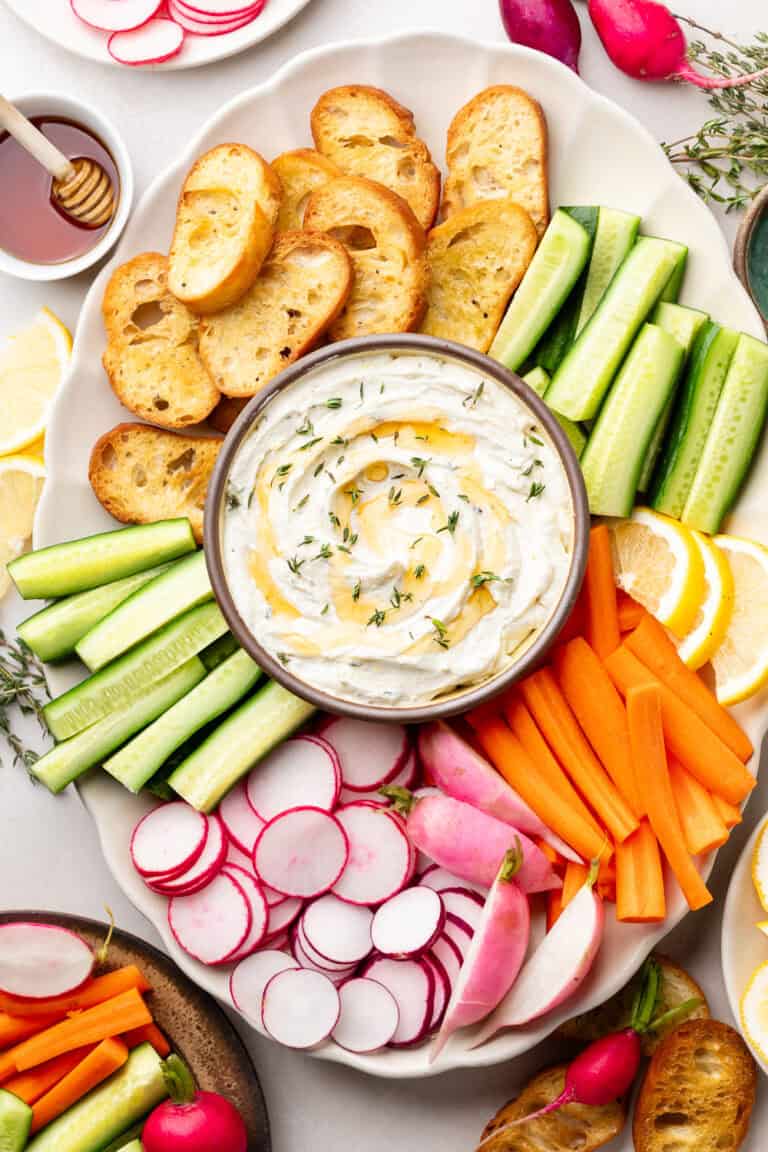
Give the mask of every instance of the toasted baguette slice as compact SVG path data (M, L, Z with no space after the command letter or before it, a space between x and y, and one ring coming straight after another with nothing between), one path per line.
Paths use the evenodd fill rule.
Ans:
M179 200L169 259L169 286L174 295L198 314L207 314L218 311L237 301L253 283L271 246L281 198L280 180L259 154L242 144L226 144L217 146L199 158L186 177Z
M270 163L282 184L282 198L277 223L277 232L293 231L302 229L307 202L312 192L330 179L341 175L341 171L333 162L316 150L305 148L283 153Z
M606 1106L591 1106L569 1103L558 1111L524 1124L510 1128L504 1127L550 1104L563 1090L567 1065L561 1064L544 1070L529 1081L518 1097L502 1108L491 1120L483 1131L481 1140L488 1140L482 1146L483 1152L586 1152L592 1152L613 1140L621 1131L626 1121L626 1109L623 1103L616 1102Z
M442 213L445 218L478 200L510 197L528 212L541 236L549 221L549 212L546 120L539 104L519 88L509 85L497 85L480 92L456 114L448 130L446 159L448 171L443 192Z
M430 274L427 311L421 331L436 337L450 339L484 352L490 347L510 299L532 259L538 240L536 229L527 212L510 199L499 201L481 201L452 215L446 222L431 230L428 236L427 259Z
M222 441L220 437L195 437L176 434L138 423L124 423L117 426L99 438L92 450L89 467L89 480L98 499L108 512L121 522L141 524L182 516L189 518L196 540L203 542L203 512L208 483Z
M126 408L143 419L171 428L183 428L203 421L216 405L220 396L198 355L198 319L169 292L167 284L167 258L160 253L143 253L116 269L107 286L102 306L107 342L103 363L113 389Z
M226 435L248 402L249 397L233 398L223 396L208 419L208 424L217 432Z
M395 333L417 329L426 309L428 274L425 256L426 238L423 229L406 202L384 186L363 178L343 177L325 184L310 197L305 217L307 229L324 232L343 243L352 261L354 278L349 298L339 317L328 329L333 340L381 333Z
M404 198L423 227L428 230L435 218L440 198L440 174L425 143L417 137L412 113L383 90L360 85L349 85L329 90L320 97L311 114L311 128L317 149L331 160L346 174L365 177L383 184Z
M636 1152L735 1152L747 1136L756 1090L756 1066L741 1036L727 1024L712 1020L698 1020L685 1023L668 1035L657 1048L646 1073L635 1108L633 1134Z
M349 295L352 282L352 264L343 245L326 235L297 231L278 235L271 253L254 285L238 303L201 323L200 354L212 378L221 392L230 397L253 396L284 368L312 348L339 314Z

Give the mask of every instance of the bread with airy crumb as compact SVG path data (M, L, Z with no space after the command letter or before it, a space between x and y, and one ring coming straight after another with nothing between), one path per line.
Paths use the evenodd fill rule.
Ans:
M282 187L282 198L276 228L278 233L303 229L304 216L307 203L312 192L330 179L342 174L340 169L329 159L314 149L304 148L283 153L270 163L279 179Z

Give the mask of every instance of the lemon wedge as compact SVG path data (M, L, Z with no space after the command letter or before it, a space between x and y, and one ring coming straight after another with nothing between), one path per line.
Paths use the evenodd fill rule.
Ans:
M740 1021L743 1035L764 1060L768 1060L768 963L765 963L755 970L742 997L740 1009Z
M678 652L687 666L696 671L709 661L722 644L732 616L734 600L734 581L727 558L708 537L697 531L692 531L693 540L700 552L704 565L706 592L692 629L678 644Z
M70 333L59 319L47 308L43 308L29 325L10 337L0 352L0 456L21 452L41 438L45 431L53 398L62 380L71 356L72 342Z
M4 595L11 583L6 565L22 552L32 532L33 520L45 476L45 467L41 460L27 455L0 457L0 596Z
M758 898L764 910L768 913L768 820L763 826L754 847L752 856L751 869L753 885Z
M622 521L613 526L612 533L617 580L620 587L639 602L678 638L685 638L694 627L705 599L707 590L704 559L691 531L676 521L645 508L635 509L631 519Z
M731 705L746 699L758 692L768 681L768 548L755 542L736 537L722 535L715 537L714 542L728 561L734 584L734 603L729 623L721 644L711 658L715 673L717 698L722 704Z

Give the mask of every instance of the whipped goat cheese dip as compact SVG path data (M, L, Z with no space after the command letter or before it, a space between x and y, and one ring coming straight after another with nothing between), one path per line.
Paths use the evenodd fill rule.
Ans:
M556 448L530 408L495 379L447 354L373 352L324 361L271 397L238 448L229 471L222 517L222 559L229 589L240 616L260 644L306 684L345 700L387 706L415 706L480 683L507 669L537 637L559 603L570 571L574 545L574 508L566 472Z

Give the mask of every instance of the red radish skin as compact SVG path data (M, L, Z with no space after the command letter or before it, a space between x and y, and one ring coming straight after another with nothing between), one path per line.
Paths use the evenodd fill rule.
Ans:
M305 1050L316 1047L328 1038L336 1027L340 1013L339 995L332 981L326 975L305 969L291 969L279 973L270 980L263 993L262 1021L269 1036L288 1047Z
M302 918L302 930L311 948L332 964L341 965L356 964L367 958L373 947L371 929L373 916L368 908L352 905L331 894L327 894L307 907Z
M314 948L309 941L304 930L303 921L299 920L292 928L292 941L297 941L308 959L323 972L336 975L350 975L357 966L357 962L341 963L330 960Z
M216 816L208 816L208 833L204 850L191 868L172 880L168 881L147 881L148 885L155 891L163 895L172 896L190 895L206 886L220 871L226 858L227 842L221 823Z
M289 897L282 900L276 904L270 905L267 938L270 940L276 937L291 925L301 913L303 906L303 901L297 898Z
M371 924L371 936L374 949L382 955L394 958L410 958L428 951L441 933L445 920L445 910L440 895L432 889L417 886L402 891L378 908Z
M404 765L410 749L406 729L401 726L342 717L333 719L322 727L322 736L334 747L340 763L343 787L356 792L368 792L392 781Z
M250 903L242 886L231 876L222 873L203 889L193 895L171 898L168 907L168 923L174 938L180 947L195 959L207 965L226 963L237 953L250 932L252 915Z
M217 811L227 833L232 842L245 853L251 855L257 839L265 823L255 812L249 802L247 792L247 781L241 780L222 800Z
M334 894L350 904L374 906L393 896L407 885L411 878L415 862L414 855L404 822L396 813L363 801L337 809L335 816L346 832L350 847L348 860L344 872L333 888Z
M139 820L132 833L130 844L130 854L135 868L144 877L171 880L192 867L204 850L208 834L208 819L183 801L176 801L156 807Z
M300 968L321 974L329 979L338 988L354 975L356 966L337 971L330 970L317 963L308 953L299 933L295 930L291 943L293 955Z
M171 1056L164 1064L170 1074L165 1077L171 1084L171 1098L158 1105L148 1117L141 1134L141 1141L144 1152L237 1152L247 1152L248 1136L244 1121L232 1103L222 1096L214 1092L195 1091L191 1075L178 1057Z
M435 979L435 988L433 1010L429 1031L433 1032L439 1028L444 1016L452 991L452 985L445 968L440 960L431 951L421 958L432 968Z
M500 0L500 10L505 30L511 41L550 55L577 72L581 41L581 30L577 14L571 0Z
M165 17L158 17L151 20L137 28L112 33L107 42L108 53L116 62L132 66L147 66L163 63L177 55L183 46L186 32L176 21Z
M378 981L389 990L397 1003L399 1011L398 1027L390 1043L391 1047L409 1047L422 1041L430 1028L433 1015L435 990L435 969L422 960L394 960L386 958L375 958L363 969L362 976Z
M475 892L484 900L489 890L481 885L475 885L437 865L432 865L419 876L419 884L425 886L434 888L437 892L441 892L447 889L452 889L464 887Z
M32 1000L67 994L76 990L90 977L95 960L92 949L78 936L69 930L55 925L20 921L0 925L0 990L9 995Z
M242 961L231 971L229 986L230 996L235 1007L248 1021L254 1027L263 1034L262 1011L263 994L267 984L272 977L282 971L297 968L298 964L292 957L281 951L269 949L255 953Z
M254 876L248 870L232 865L224 866L223 873L231 876L239 885L245 894L251 908L251 926L247 937L234 954L227 958L227 963L236 963L248 956L262 945L267 934L269 911L266 899L260 886Z
M114 0L70 0L71 7L76 16L85 24L103 31L114 32L130 30L140 27L149 21L161 7L162 0L124 0L120 3L114 3Z

